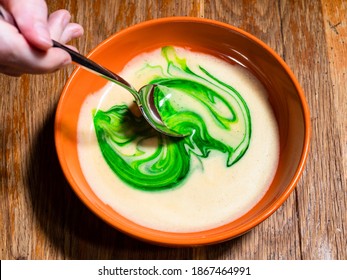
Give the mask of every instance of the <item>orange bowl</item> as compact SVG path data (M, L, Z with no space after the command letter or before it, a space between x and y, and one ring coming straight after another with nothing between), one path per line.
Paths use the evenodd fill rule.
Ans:
M267 192L257 204L249 211L238 219L219 227L198 232L184 233L165 232L144 227L122 216L99 199L88 184L82 172L77 153L77 126L80 109L83 102L87 96L103 87L107 81L80 68L75 70L65 86L57 109L55 123L55 141L59 160L65 175L78 197L97 215L106 222L117 229L136 238L158 244L172 246L191 246L211 244L221 242L242 235L263 221L273 213L283 204L295 187L302 172L308 154L310 135L309 109L302 90L299 84L289 68L284 62L274 51L261 41L253 36L235 27L216 21L198 18L182 17L173 17L144 22L117 33L106 40L90 53L89 57L115 72L120 72L127 62L139 54L169 45L187 47L194 50L214 55L232 63L236 61L244 66L253 73L266 89L278 124L280 140L280 157L275 176Z

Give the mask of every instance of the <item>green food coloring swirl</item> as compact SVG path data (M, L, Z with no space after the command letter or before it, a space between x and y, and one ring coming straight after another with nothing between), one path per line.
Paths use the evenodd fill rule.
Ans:
M126 105L115 105L107 111L98 110L94 113L93 118L97 139L104 158L109 166L118 177L132 187L148 191L161 190L176 187L183 183L196 168L193 164L198 164L203 168L203 158L207 158L212 151L217 151L224 156L227 168L242 158L249 146L251 135L251 120L248 106L240 94L235 88L216 78L206 69L200 66L193 69L189 68L184 58L180 58L173 47L165 47L160 51L166 62L166 66L146 64L137 74L151 74L150 83L159 84L155 96L155 103L165 124L170 128L187 136L183 138L174 138L163 135L151 128L144 118L135 116Z

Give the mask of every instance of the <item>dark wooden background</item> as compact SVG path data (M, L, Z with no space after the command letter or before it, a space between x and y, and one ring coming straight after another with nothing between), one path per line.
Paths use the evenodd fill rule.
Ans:
M195 248L167 248L150 245L133 239L115 230L93 215L73 193L63 175L56 156L53 134L54 114L61 91L74 66L53 74L34 76L25 75L19 78L8 77L0 74L0 225L0 259L347 259L347 185L346 181L347 143L346 123L347 103L346 83L347 51L347 4L346 0L256 1L212 1L106 0L56 0L48 2L50 12L62 8L69 10L74 20L85 27L85 37L72 42L85 55L102 41L117 31L146 20L170 16L191 16L215 19L241 28L258 37L279 53L296 75L304 90L311 110L312 134L311 151L302 177L296 189L282 207L267 220L242 237L217 245Z

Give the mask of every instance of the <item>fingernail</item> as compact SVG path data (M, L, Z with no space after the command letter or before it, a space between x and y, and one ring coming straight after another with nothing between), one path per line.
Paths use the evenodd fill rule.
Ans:
M72 61L70 60L72 59L67 59L63 61L62 66L63 67L70 65Z
M63 23L63 27L67 27L65 26L70 22L71 18L71 17L70 13L66 13L64 16L62 23Z

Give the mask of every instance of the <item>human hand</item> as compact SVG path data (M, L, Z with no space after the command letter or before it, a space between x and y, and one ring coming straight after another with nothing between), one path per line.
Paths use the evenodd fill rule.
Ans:
M47 6L45 0L0 0L0 9L2 16L0 16L0 72L12 76L19 76L25 73L34 74L39 74L53 72L71 63L71 58L68 53L58 48L53 48L51 38L64 44L72 39L77 38L83 35L83 28L78 24L74 23L70 23L71 16L69 12L65 10L59 10L54 12L47 17Z

